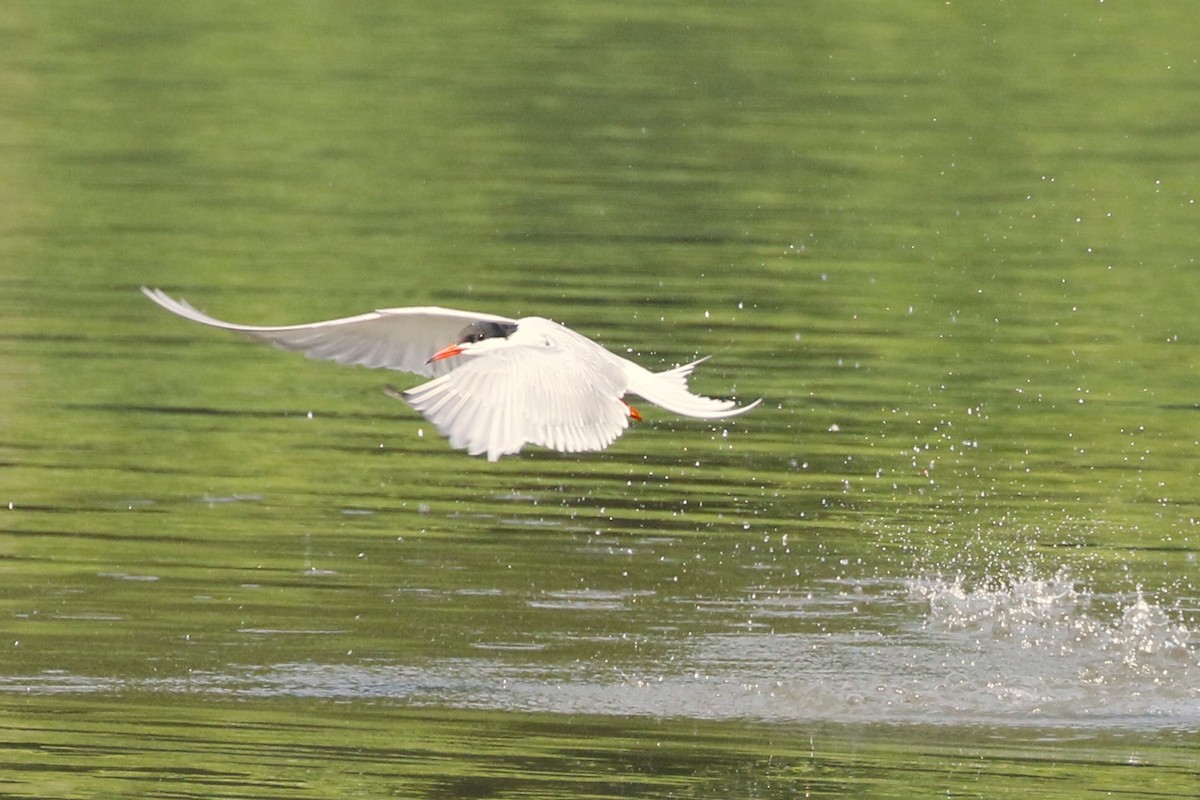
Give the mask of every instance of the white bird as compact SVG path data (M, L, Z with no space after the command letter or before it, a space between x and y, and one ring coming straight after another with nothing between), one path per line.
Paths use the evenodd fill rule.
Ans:
M707 357L657 374L614 354L585 337L553 321L538 317L515 318L436 307L391 308L334 320L287 326L246 326L220 321L157 289L141 288L145 295L165 309L194 322L247 335L319 359L415 373L434 379L398 394L448 438L452 447L495 461L531 443L562 452L603 451L641 414L622 398L631 393L679 415L710 420L739 416L760 404L761 399L745 406L692 394L687 387L687 376Z

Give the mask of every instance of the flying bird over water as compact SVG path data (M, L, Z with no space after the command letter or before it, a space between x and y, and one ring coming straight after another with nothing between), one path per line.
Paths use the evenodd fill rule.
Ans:
M614 354L589 339L549 319L534 317L515 318L436 307L391 308L334 320L287 326L247 326L220 321L157 289L142 288L143 293L160 306L188 320L256 338L318 359L414 373L433 379L398 394L448 438L452 447L495 461L532 444L563 452L599 451L611 444L641 414L623 399L631 393L678 415L710 420L735 417L759 405L761 399L739 408L735 402L693 395L687 388L688 375L707 357L657 374Z

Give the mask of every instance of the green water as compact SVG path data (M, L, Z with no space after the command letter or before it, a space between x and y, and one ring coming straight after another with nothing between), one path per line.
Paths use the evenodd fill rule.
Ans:
M1195 245L1200 174L1191 4L654 4L16 3L0 17L0 796L19 797L600 797L1195 796L1198 780L1200 593L1197 588L1200 356ZM392 305L428 304L553 317L654 369L711 353L692 381L703 394L766 399L750 416L719 424L679 419L653 408L607 452L570 457L535 449L492 465L451 450L429 425L381 391L416 379L306 360L170 317L136 290L157 285L223 319L262 324L314 321Z

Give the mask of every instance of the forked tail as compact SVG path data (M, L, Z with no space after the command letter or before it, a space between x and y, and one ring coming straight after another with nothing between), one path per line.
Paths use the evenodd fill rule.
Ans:
M654 404L679 415L703 419L720 419L732 417L745 413L759 405L762 399L739 408L733 400L722 400L700 396L689 391L687 381L695 367L707 360L707 356L697 360L657 374L633 364L627 370L629 382L628 391L641 397Z

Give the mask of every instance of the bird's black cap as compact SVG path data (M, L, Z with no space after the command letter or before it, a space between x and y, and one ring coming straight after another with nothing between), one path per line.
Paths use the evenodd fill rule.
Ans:
M517 329L517 324L509 322L479 321L470 324L462 329L459 333L457 343L462 344L477 342L485 339L496 338L509 338Z

